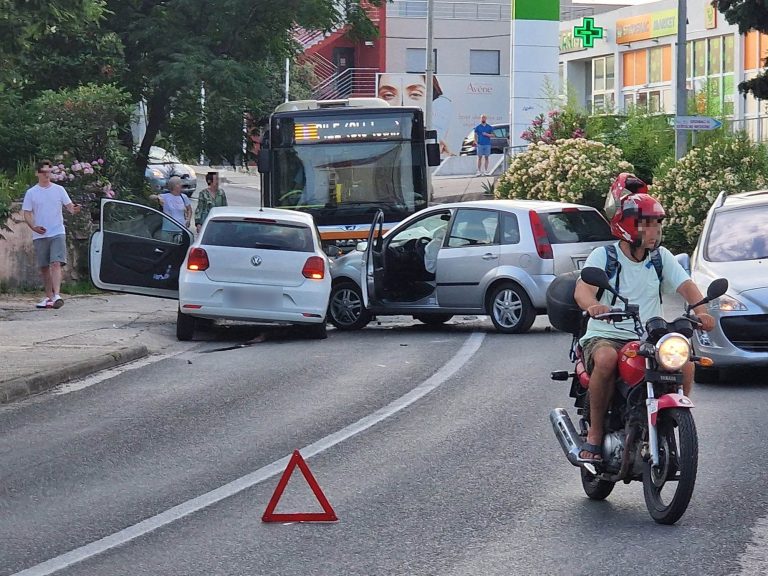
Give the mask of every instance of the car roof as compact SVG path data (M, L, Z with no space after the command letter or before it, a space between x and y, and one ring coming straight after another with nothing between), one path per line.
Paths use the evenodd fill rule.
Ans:
M565 208L575 208L585 210L595 210L594 208L584 205L562 202L539 200L502 199L498 200L482 200L458 202L442 204L435 207L448 208L481 208L501 210L531 210L539 212L548 212L561 211Z
M286 222L290 222L313 225L313 218L310 214L293 210L250 206L224 206L212 208L210 212L210 218L266 218L277 219Z
M768 188L767 189L759 190L745 192L724 196L721 204L715 206L717 211L723 210L744 208L750 206L768 204ZM717 199L715 203L717 204Z

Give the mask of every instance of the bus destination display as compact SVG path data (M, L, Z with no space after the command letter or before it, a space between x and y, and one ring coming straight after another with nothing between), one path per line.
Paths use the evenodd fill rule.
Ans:
M399 140L403 139L403 117L376 117L375 118L355 119L296 120L294 127L294 137L296 144L346 142Z

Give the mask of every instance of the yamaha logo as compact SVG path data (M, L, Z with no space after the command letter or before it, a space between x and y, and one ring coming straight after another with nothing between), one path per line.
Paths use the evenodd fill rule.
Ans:
M259 266L262 262L262 258L259 256L255 255L251 257L250 261L253 266Z

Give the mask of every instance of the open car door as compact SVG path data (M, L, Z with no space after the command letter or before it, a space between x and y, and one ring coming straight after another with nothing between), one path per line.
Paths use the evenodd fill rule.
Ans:
M376 301L376 278L381 276L383 261L381 257L381 248L383 240L383 228L384 212L379 209L375 215L369 232L367 244L365 252L363 256L363 264L361 268L361 272L362 276L360 284L362 292L364 306L368 307L372 296Z
M95 286L105 290L176 299L178 295L179 272L193 238L192 234L180 224L157 210L140 204L110 199L102 199L99 230L92 235L89 250L91 280Z

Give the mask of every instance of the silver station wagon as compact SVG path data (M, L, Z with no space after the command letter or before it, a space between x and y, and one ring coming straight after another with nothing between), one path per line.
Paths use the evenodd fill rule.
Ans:
M483 200L439 205L415 213L382 236L382 213L376 214L367 242L359 245L357 250L331 262L332 286L327 318L337 329L348 330L363 328L375 315L410 315L426 324L440 325L458 314L489 315L496 329L505 333L522 333L530 328L537 315L546 313L545 295L547 288L556 275L579 269L593 249L613 241L608 223L597 210L583 205L533 200Z

